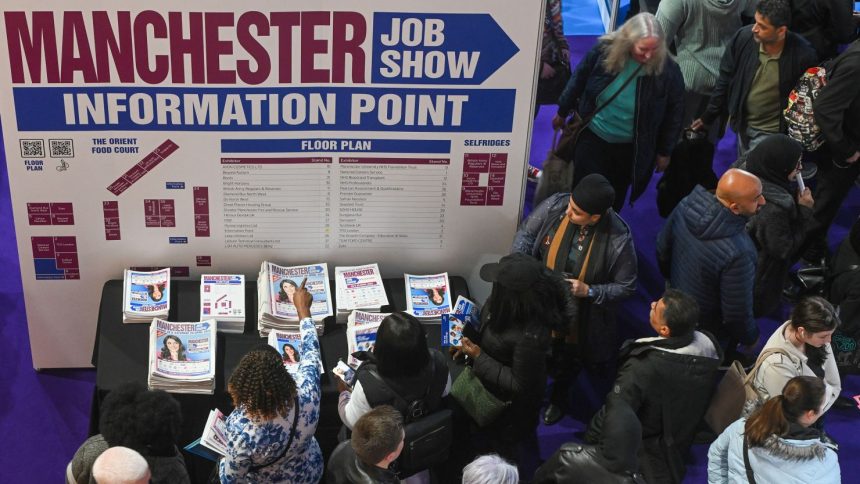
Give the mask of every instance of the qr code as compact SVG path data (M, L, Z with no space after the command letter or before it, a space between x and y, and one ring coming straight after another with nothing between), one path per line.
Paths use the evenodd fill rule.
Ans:
M53 158L70 158L74 157L73 142L71 139L49 139L50 155Z
M45 157L44 140L38 139L20 139L21 158L41 158Z

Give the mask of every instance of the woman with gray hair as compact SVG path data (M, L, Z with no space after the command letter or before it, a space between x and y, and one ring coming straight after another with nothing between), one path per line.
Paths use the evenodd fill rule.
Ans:
M579 135L573 155L575 165L573 187L585 176L594 173L602 174L613 184L616 196L613 208L619 213L624 203L628 189L632 185L630 200L631 204L643 193L654 171L661 172L668 166L671 153L680 134L683 114L684 83L679 67L668 55L664 33L653 14L641 13L631 18L617 30L602 36L578 65L559 99L559 110L552 123L554 128L561 128L571 113L589 122Z
M462 484L517 484L519 481L518 468L496 454L489 454L478 457L463 469L463 473Z

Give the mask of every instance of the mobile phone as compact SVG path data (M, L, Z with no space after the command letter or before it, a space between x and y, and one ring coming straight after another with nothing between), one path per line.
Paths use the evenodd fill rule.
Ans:
M354 384L355 376L355 370L349 365L343 361L339 360L336 366L331 370L334 375L345 383L349 388L353 388Z
M803 179L802 174L798 172L796 179L799 191L802 193L805 189L806 188L805 183Z

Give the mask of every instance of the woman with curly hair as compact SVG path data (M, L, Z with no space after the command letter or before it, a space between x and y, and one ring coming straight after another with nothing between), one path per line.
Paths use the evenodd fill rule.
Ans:
M837 484L841 482L840 470L836 450L833 445L824 442L821 433L814 425L821 416L826 394L825 384L818 378L810 376L798 376L789 380L781 393L766 401L762 406L747 417L739 419L727 428L710 447L708 454L708 482L714 484L748 482L748 475L753 474L756 482L763 483L803 484L814 482L818 484Z
M297 381L293 379L284 367L282 358L276 349L262 344L244 356L229 379L227 388L236 409L226 418L227 454L219 465L221 483L262 482L318 483L324 470L321 449L313 436L319 420L320 390L320 377L319 370L320 348L313 321L310 316L311 294L304 289L304 282L296 290L292 298L300 318L301 352L305 357L300 361Z

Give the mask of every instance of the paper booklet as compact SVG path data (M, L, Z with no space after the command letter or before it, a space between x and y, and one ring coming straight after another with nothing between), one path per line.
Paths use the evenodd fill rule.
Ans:
M335 267L336 296L338 311L348 311L359 309L375 308L377 310L383 306L388 305L388 301L383 284L378 265L374 263L359 266Z
M450 346L460 346L463 334L464 325L472 326L476 331L480 331L480 310L474 302L461 296L458 296L453 313L441 315L441 346L445 347Z
M169 302L170 296L170 268L150 272L124 270L123 317L123 323L150 323L154 317L167 318L170 306Z
M297 331L291 331L271 330L268 335L268 344L276 349L281 356L285 367L294 379L298 379L299 363L306 357L302 351L302 347L301 334ZM322 362L318 360L320 373L324 372Z
M267 336L272 329L291 330L299 330L298 312L292 302L292 294L306 277L305 287L314 298L310 309L312 317L316 323L318 333L322 332L322 321L333 314L329 284L327 264L323 263L289 267L285 267L265 261L263 261L258 279L258 326L261 336Z
M200 322L170 322L155 318L150 325L149 365L148 385L152 389L162 389L170 392L183 393L213 394L215 383L217 324L214 319Z
M218 322L218 330L222 332L239 333L244 332L245 314L245 280L244 275L234 275L204 274L201 277L200 296L200 320L215 318Z
M210 412L205 425L202 436L184 447L184 449L197 455L213 461L216 461L227 454L227 441L225 417L221 411L213 408Z
M407 308L407 312L419 318L441 320L441 315L451 312L451 305L448 272L434 275L420 275L404 274Z
M375 344L377 331L383 319L392 313L372 313L360 311L353 311L348 318L346 334L347 335L348 359L347 363L353 367L357 367L361 362L352 356L356 351L372 351Z

